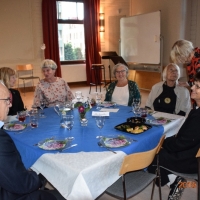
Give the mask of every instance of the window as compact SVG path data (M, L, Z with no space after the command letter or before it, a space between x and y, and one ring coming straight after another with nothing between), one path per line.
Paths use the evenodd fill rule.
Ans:
M57 15L58 23L58 38L60 53L60 58L61 64L67 64L84 63L85 61L85 48L84 27L84 21L83 23L84 15L84 7L83 0L71 0L67 1L59 0L61 1L57 1L57 9L58 17ZM79 35L80 37L77 36Z

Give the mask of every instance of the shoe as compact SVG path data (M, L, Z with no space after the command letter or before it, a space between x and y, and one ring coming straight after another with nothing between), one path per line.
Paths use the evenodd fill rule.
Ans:
M168 200L180 200L181 197L185 188L183 187L179 187L179 186L181 182L187 182L184 178L177 176L177 177L174 182L174 183L170 185L171 190L170 191L168 198Z

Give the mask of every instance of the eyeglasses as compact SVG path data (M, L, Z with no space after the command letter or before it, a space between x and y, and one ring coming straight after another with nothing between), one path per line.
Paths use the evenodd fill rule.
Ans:
M5 100L8 106L9 104L10 106L11 101L11 98L9 97L6 99L0 99L1 100Z
M120 71L116 71L117 74L123 73L127 70L122 70Z

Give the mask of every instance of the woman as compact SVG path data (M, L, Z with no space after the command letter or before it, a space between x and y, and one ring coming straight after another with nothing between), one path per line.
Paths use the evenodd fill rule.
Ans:
M126 65L119 63L113 67L113 74L117 81L111 83L108 88L107 91L105 99L105 101L111 101L115 102L120 105L132 106L131 105L133 101L133 98L140 98L140 93L137 84L133 81L131 81L127 79L128 75L128 68Z
M187 72L189 80L188 79L188 84L186 83L180 83L181 86L185 86L187 87L189 83L190 88L193 84L194 80L194 76L199 70L200 72L200 49L196 47L195 49L192 43L192 42L185 40L179 40L174 43L174 44L171 51L171 57L172 61L176 63L187 64Z
M161 168L161 184L162 186L169 183L171 190L169 195L168 200L175 199L179 200L173 196L181 196L182 190L180 190L178 186L180 183L185 181L183 178L174 176L167 170L165 170L161 167L164 167L173 171L182 173L186 173L190 174L197 173L198 167L196 156L198 149L199 151L200 145L199 123L200 115L200 72L198 72L194 78L194 84L191 89L192 90L191 94L191 98L196 101L197 107L191 110L189 114L184 123L175 137L173 136L165 139L161 150L159 154L159 161ZM149 172L155 172L155 168L156 158L148 169Z
M16 82L16 73L13 69L6 67L2 67L4 68L0 68L0 78L3 82L5 86L9 89L10 93L10 96L12 105L9 109L9 111L8 115L16 115L18 111L26 110L24 109L24 105L22 99L18 90L12 89L10 88L14 87L14 86Z
M170 63L170 64L166 66L163 72L163 82L158 83L153 86L151 91L146 102L146 107L154 110L157 111L175 114L184 116L189 112L191 108L191 104L189 92L185 87L182 87L178 85L178 80L180 76L180 71L179 67L175 64L174 63Z
M43 100L49 105L47 106L54 106L59 103L63 103L67 101L70 101L74 99L74 97L66 81L61 78L57 77L55 77L55 74L57 67L56 63L52 60L47 59L43 61L41 67L44 77L45 78L41 80L36 87L34 96L34 100L33 105L36 106L40 106L40 101Z

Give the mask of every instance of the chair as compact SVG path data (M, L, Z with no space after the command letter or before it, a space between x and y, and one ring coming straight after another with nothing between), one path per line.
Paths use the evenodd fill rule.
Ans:
M101 85L103 82L105 87L106 86L105 73L105 68L103 64L92 64L90 75L90 88L89 95L91 91L91 86L94 85L92 86L96 86L96 93L97 91L97 85L100 85L100 93L101 91ZM104 80L102 83L101 78L101 74L103 70L103 76ZM95 82L92 82L92 75L93 73L94 81Z
M196 199L200 200L200 149L199 149L196 155L198 164L198 172L195 174L189 174L176 172L169 169L161 166L162 168L167 170L178 176L183 177L183 178L191 180L191 179L197 181L198 183L197 197L199 197Z
M154 189L155 185L155 181L158 177L159 181L159 194L160 200L162 200L161 191L160 175L159 164L159 159L158 154L165 138L165 136L162 136L159 143L158 144L154 149L144 152L136 153L129 155L125 156L119 174L123 176L119 179L105 191L108 195L112 196L118 199L123 199L125 200L130 198L134 196L140 192L147 187L150 183L154 181L153 187L152 189L151 200L153 197ZM143 169L147 167L151 164L153 160L156 155L157 155L157 167L156 174L152 174L145 171Z
M31 64L27 64L25 65L17 65L16 67L18 75L18 90L19 88L19 79L22 80L23 80L24 90L24 96L25 94L25 81L28 80L32 80L33 87L34 87L34 83L33 80L35 79L39 79L39 80L41 79L37 76L33 76L33 65ZM21 76L19 75L23 73L24 74L26 74L26 76ZM27 77L27 73L29 74Z

